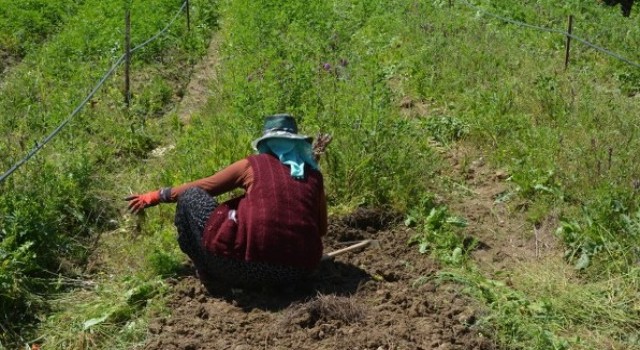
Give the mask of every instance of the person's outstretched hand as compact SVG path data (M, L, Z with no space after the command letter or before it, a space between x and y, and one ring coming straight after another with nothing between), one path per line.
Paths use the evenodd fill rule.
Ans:
M326 148L330 143L332 140L332 135L325 133L319 133L316 137L313 143L312 148L314 157L317 162L320 159L321 155L325 153L326 149Z
M142 211L148 207L154 206L160 203L160 191L155 191L149 192L144 194L132 195L125 198L125 200L129 201L128 208L132 214L136 214Z

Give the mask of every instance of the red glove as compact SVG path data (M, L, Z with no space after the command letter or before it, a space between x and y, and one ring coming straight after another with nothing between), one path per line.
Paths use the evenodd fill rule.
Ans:
M142 211L148 207L154 206L160 203L160 191L154 191L143 194L130 196L124 199L129 201L128 208L131 213L136 214Z

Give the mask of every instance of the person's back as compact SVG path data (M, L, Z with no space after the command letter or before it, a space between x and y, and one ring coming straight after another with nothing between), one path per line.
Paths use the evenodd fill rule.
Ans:
M248 157L254 172L254 185L251 192L247 194L239 209L238 214L246 217L239 231L247 236L247 247L245 259L249 261L262 261L278 264L284 264L309 269L315 268L319 262L322 254L322 245L320 235L320 200L323 190L323 178L319 171L308 168L303 179L295 179L291 177L289 168L269 153Z
M187 183L125 198L133 214L160 203L177 202L175 221L179 246L192 260L199 276L207 286L213 283L226 286L254 286L295 283L304 279L317 267L322 256L321 236L327 231L327 207L322 176L318 169L317 159L331 139L324 134L312 148L312 138L298 133L294 118L287 114L276 114L265 119L262 136L252 142L252 146L259 154L239 160L210 176ZM237 188L245 189L245 194L220 204L214 197Z

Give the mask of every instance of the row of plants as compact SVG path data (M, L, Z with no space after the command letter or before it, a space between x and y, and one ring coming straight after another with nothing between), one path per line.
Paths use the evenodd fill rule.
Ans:
M215 7L205 2L191 1L192 27L188 33L183 14L166 33L135 53L132 64L132 100L130 108L125 108L122 90L122 66L105 84L84 108L47 146L0 185L0 323L2 330L0 344L25 343L32 322L45 319L51 305L48 301L53 293L76 287L76 283L59 283L83 278L92 245L100 233L116 228L122 209L113 185L121 172L132 167L146 156L170 129L173 121L158 118L164 111L169 110L183 93L193 64L205 53L210 34L217 22ZM3 77L0 94L0 107L5 115L0 121L0 147L2 172L7 170L71 114L94 86L123 53L125 6L131 6L132 44L138 45L163 29L178 12L183 1L161 0L138 2L107 2L87 0L66 4L64 20L57 21L58 33L48 38L33 39L42 45L24 45L24 58ZM32 7L44 16L54 15L48 8L58 3L47 1L30 1L24 9ZM37 34L17 25L9 27L8 35L19 36L21 31Z
M439 172L443 167L438 150L461 138L488 155L491 165L508 169L514 188L512 197L526 207L532 226L551 214L564 218L560 236L567 240L568 256L595 283L609 276L621 276L620 299L623 304L635 277L632 270L634 235L636 200L626 186L633 183L636 128L629 117L638 103L629 98L634 72L631 68L585 48L575 49L569 71L563 72L563 36L522 29L484 16L458 2L435 1L288 2L276 4L225 0L218 3L221 19L221 69L208 107L192 117L190 125L182 127L174 115L158 120L175 87L163 79L137 83L147 88L146 103L134 104L130 114L120 112L120 90L114 85L95 101L96 115L113 117L107 127L93 118L63 142L93 160L84 188L65 164L58 174L70 184L52 193L47 181L34 192L34 201L68 203L89 221L109 223L95 218L106 207L114 211L104 219L116 216L114 199L129 190L137 192L203 177L250 153L250 141L259 133L263 115L289 111L299 118L303 131L312 135L319 131L332 133L335 139L322 163L332 212L337 213L362 205L393 206L408 213L407 224L419 228L413 242L425 253L433 252L440 261L463 270L441 275L443 280L457 280L491 310L484 326L498 331L497 338L506 348L565 348L570 343L589 348L580 341L563 338L563 331L612 335L624 345L635 340L595 328L578 311L602 297L601 284L592 288L573 304L568 293L562 295L565 304L551 302L548 295L508 288L470 268L467 254L476 244L458 233L467 222L448 211L437 194L443 191ZM73 306L47 321L44 332L56 347L69 348L76 333L89 337L94 347L123 347L141 339L139 301L114 297L103 289L95 301ZM634 58L627 45L635 30L621 21L617 11L577 1L564 4L544 0L509 4L484 1L475 3L504 16L545 25L564 25L568 13L575 12L585 37L591 34L605 46ZM162 208L142 226L144 252L116 234L110 239L118 243L113 264L148 265L156 276L174 272L182 259L171 243L171 209ZM177 39L151 51L141 65L167 59L161 67L172 75L181 70L166 52L175 45L201 49L197 40L186 44ZM29 146L31 130L47 130L46 119L36 113L29 123L5 134ZM137 160L160 143L176 143L165 159L140 164ZM637 324L631 306L597 314ZM34 81L28 95L47 102L49 92L60 89ZM120 280L109 286L138 296L137 281ZM27 261L33 245L11 246L12 258ZM59 80L76 76L77 62L55 71ZM111 61L117 56L118 44L100 52ZM101 138L100 144L81 143L78 134ZM66 193L90 193L86 204ZM120 222L125 231L141 226L131 222ZM135 274L125 266L112 266L113 271ZM35 171L24 170L27 179L38 182ZM72 331L60 332L65 322L73 324ZM522 276L536 276L543 265ZM23 218L34 213L28 205ZM206 20L200 30L208 34ZM151 283L152 288L161 288L162 283ZM120 178L107 176L122 171Z
M313 135L319 132L330 132L335 138L323 164L331 206L335 208L352 208L359 205L391 205L403 207L423 190L438 160L421 129L424 120L402 118L396 104L400 102L389 84L394 77L395 54L405 50L396 42L402 33L395 32L405 20L397 14L405 7L398 8L399 4L378 2L349 4L314 1L306 4L287 3L275 5L245 1L223 1L220 5L222 19L220 60L224 68L219 72L216 101L194 118L183 136L178 139L172 168L164 171L157 184L177 183L208 175L251 152L250 142L259 132L265 115L287 111L297 117L304 132ZM410 33L415 28L405 28L404 33Z
M0 2L0 73L17 62L28 52L41 43L64 26L66 20L74 16L78 8L82 4L83 0L69 1L23 1L19 2L4 0Z
M429 92L420 84L411 93L444 108L468 129L462 147L479 148L474 154L488 156L492 167L507 170L511 187L496 200L506 201L513 210L524 211L531 227L557 220L556 235L564 244L566 264L553 258L516 264L492 276L475 266L468 254L477 244L459 228L466 223L428 195L409 214L407 223L417 226L418 233L412 240L420 250L430 254L449 267L438 274L438 281L456 283L490 309L481 326L495 330L496 339L506 348L549 349L596 349L606 347L636 348L640 343L631 330L640 324L638 305L634 297L638 279L638 214L636 144L637 125L631 117L637 108L637 68L584 46L573 44L569 69L563 69L564 37L509 23L457 1L452 9L446 2L435 2L428 27L434 35L428 36L424 58L430 66ZM574 34L593 42L634 61L640 59L632 48L640 34L632 21L621 19L619 13L594 3L540 1L518 3L473 2L491 14L563 31L568 14L575 15ZM440 129L455 131L460 128L445 124L439 129L428 130L436 140ZM445 33L446 41L435 33Z
M346 2L268 5L242 1L221 2L222 69L216 99L177 140L176 157L149 187L178 183L205 176L250 152L249 143L259 130L263 115L286 111L299 116L304 132L328 131L336 137L323 163L332 212L347 211L359 205L389 205L408 212L407 224L419 228L412 241L423 253L432 253L444 264L462 269L445 279L467 283L469 291L492 310L483 325L498 332L496 337L506 348L598 348L609 336L628 347L637 342L608 326L617 322L591 324L584 318L583 308L596 300L613 308L599 314L634 325L638 323L634 307L598 297L611 280L621 279L618 302L625 303L636 279L637 237L634 233L637 205L634 189L636 126L630 117L639 102L629 96L628 82L618 77L633 76L634 68L586 47L574 47L570 69L564 70L564 36L531 30L479 15L477 11L454 1L453 8L445 1ZM493 168L506 168L512 188L503 198L527 213L530 225L538 225L552 215L560 218L558 237L566 243L568 261L581 273L571 290L585 280L594 283L573 303L563 294L565 304L544 301L553 297L528 284L519 289L503 286L473 269L467 254L478 244L460 232L467 222L445 207L447 181L438 175L443 166L438 151L461 139L487 156ZM621 21L617 11L594 4L539 1L516 4L503 4L500 11L492 2L477 3L498 14L545 26L565 25L567 14L574 13L580 20L580 34L633 59L628 43L636 29ZM539 276L538 266L521 273L525 276ZM557 276L551 281L561 286L567 276ZM573 331L587 338L563 336Z

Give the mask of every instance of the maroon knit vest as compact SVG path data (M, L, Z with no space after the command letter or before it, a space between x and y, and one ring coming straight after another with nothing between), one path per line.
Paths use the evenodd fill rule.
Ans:
M316 267L322 255L322 245L319 229L320 214L319 199L323 190L323 180L321 172L305 167L305 179L297 180L291 177L289 168L272 155L261 154L247 157L254 173L254 181L250 193L221 204L214 211L206 224L203 236L203 246L211 253L245 261L253 261L311 269ZM237 222L231 219L229 214L230 210L236 210Z

